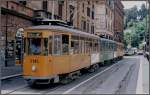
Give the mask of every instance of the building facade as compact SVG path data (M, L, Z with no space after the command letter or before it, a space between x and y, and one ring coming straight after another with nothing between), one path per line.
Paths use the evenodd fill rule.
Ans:
M32 18L34 14L34 11L32 9L25 6L21 3L12 1L1 1L1 35L4 41L3 42L1 46L1 48L5 48L5 54L4 54L5 56L4 61L5 59L5 64L2 64L6 66L10 66L14 65L15 61L15 47L16 43L15 45L16 34L17 30L21 28L25 28L31 26L32 26Z
M0 35L2 36L3 43L0 43L0 46L4 48L7 53L5 51L5 63L7 63L6 61L12 60L15 61L15 39L17 30L21 28L25 28L33 25L35 17L36 18L42 18L57 19L62 20L68 22L68 24L72 25L74 28L82 30L84 32L95 34L108 39L114 39L117 41L122 42L123 36L123 5L122 5L120 0L36 0L26 1L21 0L19 1L1 1L1 31ZM12 63L14 62L9 62Z
M95 6L95 2L91 0L81 0L83 1L77 0L63 0L57 1L57 0L55 1L28 1L27 6L35 10L35 17L40 17L52 19L59 19L67 22L71 25L78 29L82 30L82 31L94 34L95 32L95 28L94 19L95 15L94 10Z
M121 4L121 0L115 0L114 7L114 35L115 41L122 43L123 43L123 38L124 24L124 7L122 3Z
M113 34L114 36L113 29L113 22L114 16L113 12L114 14L113 5L114 7L113 2L113 0L97 0L96 3L95 13L95 17L96 27L95 25L96 29L96 34L100 36L101 37L109 39L113 39Z

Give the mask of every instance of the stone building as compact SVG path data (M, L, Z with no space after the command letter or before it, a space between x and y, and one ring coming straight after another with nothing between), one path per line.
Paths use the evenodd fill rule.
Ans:
M29 8L25 6L24 5L22 2L6 1L1 1L1 35L4 41L3 42L1 46L1 48L5 48L5 50L6 52L7 50L7 54L5 51L5 61L5 66L14 65L15 57L15 39L16 35L15 35L18 29L20 28L24 28L32 25L32 18L34 14L34 13L33 9Z
M94 30L95 26L94 21L94 14L95 2L91 0L81 0L83 1L77 0L63 0L57 1L57 0L55 1L28 1L27 5L35 10L35 15L36 17L40 17L52 19L59 19L67 22L76 28L81 29L82 31L94 34ZM54 14L54 18L53 16L52 14ZM54 7L53 5L54 3Z
M113 39L113 34L114 36L113 31L113 27L114 23L113 25L114 16L113 12L114 12L113 10L114 4L113 0L98 0L96 1L95 16L96 32L96 34L100 36L101 37L109 39Z
M57 19L62 20L67 22L75 28L79 29L85 32L98 35L109 39L113 39L114 35L116 41L122 42L123 36L123 5L122 5L120 0L36 0L30 0L26 1L21 0L19 1L1 1L1 22L2 26L1 31L2 31L0 35L3 37L1 37L4 41L4 43L1 43L0 46L4 46L2 47L9 53L7 54L11 61L13 58L13 62L15 59L15 41L16 31L20 28L24 28L30 26L32 26L35 18L42 18ZM116 1L115 3L113 2Z
M115 0L114 7L114 33L115 41L123 43L123 38L124 24L124 8L123 10L124 7L122 3L121 4L121 0Z
M81 0L83 1L77 0L55 0L33 1L34 0L30 1L21 0L19 1L1 1L1 7L2 11L1 16L1 27L2 25L1 32L2 30L1 35L3 39L3 43L1 43L3 47L7 53L5 51L5 65L14 65L15 57L15 39L17 30L21 28L25 28L33 25L34 19L35 18L40 18L59 19L67 22L71 25L78 29L82 30L82 31L94 34L95 27L94 20L95 12L94 14L95 3L91 0Z
M96 15L95 14L96 30L96 34L102 37L110 39L114 39L115 41L123 43L123 32L124 24L123 26L124 22L123 24L124 18L124 12L123 8L124 8L121 2L121 0L97 0L96 3L95 13Z

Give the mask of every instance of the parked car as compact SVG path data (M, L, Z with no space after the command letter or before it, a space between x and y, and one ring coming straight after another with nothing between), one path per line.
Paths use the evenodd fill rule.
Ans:
M136 53L139 55L143 55L143 51L141 50Z
M126 56L130 56L135 54L135 53L134 49L130 48L131 49L127 49L125 53Z

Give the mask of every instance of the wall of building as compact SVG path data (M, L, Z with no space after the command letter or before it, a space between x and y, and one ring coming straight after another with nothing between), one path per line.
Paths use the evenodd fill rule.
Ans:
M114 26L115 24L114 29L115 34L114 37L115 35L115 40L122 43L123 41L123 37L124 23L123 24L124 18L124 12L123 8L124 8L120 0L115 0L116 2L115 3L115 7L114 5L115 9L115 14L114 12L115 16Z
M3 42L3 47L7 52L7 60L8 66L13 66L15 62L15 39L16 31L20 28L25 28L31 26L32 26L32 20L33 14L33 10L25 6L23 6L17 3L12 1L6 2L3 1L1 4L2 5L1 10L1 16L0 14L1 22L1 37L2 37L4 41ZM5 65L4 63L3 66ZM7 37L7 41L6 39ZM7 45L7 49L6 47Z
M111 0L101 0L96 2L95 15L96 13L95 17L96 29L96 34L100 36L106 37L107 38L111 38L112 40L113 36L113 15L114 17L113 12L113 10L111 6L113 5L108 2Z
M7 36L8 42L12 42L15 40L15 36L16 32L19 28L24 28L30 26L32 26L33 20L33 18L38 17L48 18L52 19L53 7L53 3L54 5L54 19L60 19L68 22L76 28L88 33L95 34L99 35L99 36L103 35L107 38L112 39L115 34L115 36L115 40L118 41L122 42L123 36L123 6L120 1L121 0L115 0L117 1L115 7L115 9L113 9L113 1L111 0L64 0L58 1L60 0L50 1L52 0L44 1L35 1L31 0L33 1L22 1L24 2L16 1L11 1L5 2L7 1L1 1L2 11L1 19L2 17L1 24L2 24L1 33L2 38L6 39L6 33L7 31ZM6 44L4 41L1 46L5 46ZM115 24L114 22L114 18L115 17ZM115 16L114 16L114 12L115 12ZM115 33L114 35L113 32Z
M54 13L56 16L61 17L61 19L68 22L72 21L72 25L77 28L82 30L82 31L90 33L94 33L94 31L90 31L93 29L91 28L95 28L94 19L93 17L92 19L92 11L94 15L94 12L95 2L90 0L81 0L83 1L75 0L63 0L65 1L47 1L48 5L47 3L48 9L46 11L52 14L53 6L53 2L54 2L54 11L55 9ZM29 7L34 9L35 10L43 10L43 1L28 1L31 3L26 5L29 6ZM90 11L89 14L91 16L87 16L87 9L88 7ZM86 23L86 27L84 30L84 21ZM61 9L59 8L60 6L61 8ZM89 25L89 29L88 27ZM60 12L61 11L63 12ZM61 13L63 14L60 14Z

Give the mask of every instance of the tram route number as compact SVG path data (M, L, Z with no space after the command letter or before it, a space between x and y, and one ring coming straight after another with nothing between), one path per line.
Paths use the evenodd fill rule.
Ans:
M30 62L32 63L36 63L34 64L39 63L38 59L31 59Z

